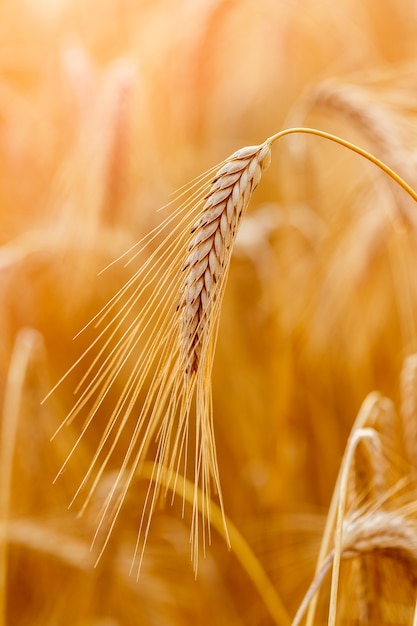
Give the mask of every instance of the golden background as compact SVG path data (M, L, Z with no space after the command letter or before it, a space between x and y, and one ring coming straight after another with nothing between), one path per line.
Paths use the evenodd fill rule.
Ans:
M287 126L314 126L349 139L381 158L411 185L417 185L417 6L413 1L135 0L4 0L0 5L0 395L2 417L0 472L0 623L8 626L263 625L275 623L247 570L215 530L195 581L189 554L189 516L182 520L180 502L156 512L139 580L129 574L144 486L135 484L108 547L97 567L90 547L97 521L93 506L82 518L68 505L95 452L94 436L86 436L56 484L51 484L82 426L82 416L49 441L73 404L72 391L81 375L74 371L44 405L39 402L92 341L93 329L71 339L136 270L120 262L99 276L99 271L152 229L169 194L242 146L256 144ZM373 165L346 150L315 137L301 135L282 139L273 149L272 163L254 196L237 241L222 312L213 378L216 441L226 514L245 538L290 616L294 615L312 579L329 504L352 424L366 396L377 389L401 409L400 378L404 358L416 351L416 206L408 196ZM379 621L364 614L351 569L343 567L340 580L339 623L412 624L415 580L400 569L390 575L390 557L378 561L385 578L373 594L380 602ZM398 431L389 435L384 458L396 468L402 461ZM316 624L327 624L329 578L325 579Z

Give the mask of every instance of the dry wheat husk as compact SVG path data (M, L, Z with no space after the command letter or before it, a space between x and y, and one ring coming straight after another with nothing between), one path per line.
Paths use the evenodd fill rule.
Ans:
M100 556L110 537L132 479L139 471L150 450L154 446L155 468L143 506L134 560L138 555L140 565L153 511L160 496L165 497L171 480L176 483L178 472L191 473L196 489L192 515L191 544L194 566L197 571L199 537L204 545L209 538L209 515L212 486L223 507L215 447L211 392L211 372L221 306L234 243L239 225L253 192L270 160L270 142L240 149L209 173L211 181L204 175L178 197L186 197L177 210L136 247L132 248L130 262L147 249L157 244L141 267L94 319L99 334L72 370L88 357L90 363L77 388L78 397L64 423L69 424L89 406L87 418L62 471L95 418L102 414L109 397L125 371L125 382L107 419L92 462L75 496L82 491L88 492L81 510L86 508L123 437L128 437L124 459L102 509L95 538L101 545ZM194 462L188 463L192 445L194 449ZM199 486L203 495L201 502L196 492ZM191 428L195 442L188 441ZM137 352L141 357L131 362Z

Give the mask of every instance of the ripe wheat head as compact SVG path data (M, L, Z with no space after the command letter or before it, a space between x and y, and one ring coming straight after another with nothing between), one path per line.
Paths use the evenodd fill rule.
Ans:
M153 513L159 500L165 498L168 490L177 491L177 481L190 475L195 487L191 524L191 550L195 571L198 565L198 545L201 538L203 547L210 538L210 501L212 492L216 494L222 511L223 506L214 435L211 375L221 307L234 244L240 222L252 195L270 161L272 144L286 135L300 133L315 135L335 142L371 161L387 174L416 200L417 194L390 168L371 154L343 139L315 129L293 128L281 131L261 144L240 149L224 161L201 176L179 193L177 200L183 199L177 209L120 259L130 254L128 264L145 252L147 256L139 269L87 326L94 324L98 331L96 338L64 378L88 356L90 364L77 387L78 398L59 429L73 421L80 413L88 412L83 427L60 472L64 469L80 441L99 413L104 413L107 420L91 464L75 494L74 499L83 491L86 495L81 510L86 508L122 442L122 434L128 433L128 445L114 481L103 504L94 540L100 544L99 558L107 545L133 478L138 475L153 448L154 469L143 504L132 568L137 562L139 571ZM117 397L110 414L106 404L114 389ZM190 432L193 436L194 459L189 463ZM123 385L121 393L116 386L120 379Z
M153 511L160 496L165 497L167 488L161 494L161 483L174 485L179 473L188 475L189 437L190 419L193 425L195 456L191 474L196 487L191 526L191 548L194 566L197 570L199 536L204 546L209 530L209 502L213 486L222 508L222 500L214 438L211 390L211 372L221 306L234 243L241 218L264 170L270 164L270 142L240 149L180 194L185 199L171 215L134 249L129 262L160 240L141 267L93 320L100 333L72 369L89 355L90 363L77 388L78 398L63 423L69 423L90 405L89 412L81 432L60 474L96 415L102 412L105 400L123 372L127 372L123 390L109 418L90 466L74 498L82 491L87 491L82 510L86 508L107 468L125 429L130 427L131 437L123 461L102 509L95 539L102 534L100 556L109 539L131 482L147 457L150 446L156 445L154 472L144 502L133 565L139 555L139 569ZM139 350L141 354L132 368L131 356ZM198 498L198 486L203 496Z

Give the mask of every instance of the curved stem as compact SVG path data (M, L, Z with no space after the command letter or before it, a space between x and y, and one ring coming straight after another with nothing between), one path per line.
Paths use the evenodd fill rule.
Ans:
M291 625L292 626L299 626L308 606L316 595L322 584L325 577L329 571L333 563L334 557L334 550L327 556L326 560L322 563L321 567L317 572L299 607Z
M316 574L318 574L324 563L327 555L331 548L332 536L336 522L341 494L341 484L343 479L344 469L348 463L349 447L347 447L343 458L330 505L317 563ZM364 401L358 414L352 429L352 434L364 428L371 412L376 405L382 400L382 396L377 392L371 392ZM315 618L318 596L316 593L310 603L307 617L306 626L312 626Z
M343 537L343 524L345 516L348 482L354 456L357 448L360 441L367 439L374 441L378 436L377 432L372 428L368 427L363 427L353 431L349 439L347 446L346 454L343 460L343 465L341 471L340 491L338 500L337 513L333 567L330 595L330 601L328 621L328 626L335 626L336 622L337 599L339 579L340 567L342 555Z
M361 156L374 164L387 174L398 184L417 202L417 192L392 169L382 161L369 152L346 140L340 137L324 131L306 127L296 127L285 129L269 137L266 141L270 146L284 136L294 134L307 134L317 136L329 140L350 150Z

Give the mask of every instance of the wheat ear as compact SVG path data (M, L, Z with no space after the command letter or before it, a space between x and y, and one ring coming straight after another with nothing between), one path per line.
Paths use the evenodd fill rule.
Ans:
M182 269L184 276L181 284L178 311L180 315L180 333L179 372L184 378L185 396L189 397L188 388L194 389L194 378L196 386L197 453L194 472L194 486L202 485L203 501L201 506L204 517L209 518L209 479L213 477L222 504L214 440L211 397L211 371L221 305L238 227L251 197L271 159L271 146L266 142L260 145L245 147L232 154L216 173L199 218L191 229L192 238L187 247L187 257ZM192 530L193 543L198 544L198 496L196 491L194 500ZM194 565L196 569L198 553L194 550ZM203 526L203 545L205 536Z
M363 515L357 514L345 520L343 528L343 535L342 554L344 558L352 558L367 553L378 551L388 552L399 560L408 562L413 568L417 568L417 527L415 521L397 512L379 510L374 512Z
M415 521L400 513L376 511L371 513L357 514L345 519L343 526L343 540L341 548L341 559L347 560L373 553L386 554L407 566L409 575L414 581L417 573L417 529ZM325 578L333 563L335 556L335 552L333 549L323 561L294 618L291 626L299 626L309 604L319 590Z
M183 348L184 370L190 374L198 369L201 354L205 348L206 340L211 334L210 323L213 317L212 312L218 305L219 297L224 287L224 280L227 275L235 239L241 218L248 205L251 196L260 181L263 170L270 164L270 145L265 143L259 146L246 147L234 153L217 173L213 182L201 216L192 228L193 238L188 247L188 255L183 268L185 275L181 289L181 297L180 308L182 312L181 339Z
M222 511L223 505L215 447L211 387L211 374L221 306L234 243L240 221L265 168L269 165L271 145L286 135L298 133L310 134L338 143L372 162L399 184L416 200L417 194L393 170L364 150L340 138L314 129L293 127L270 137L262 144L241 149L180 192L177 199L185 198L174 212L122 257L131 262L147 250L148 254L140 268L87 326L93 323L98 330L97 336L84 353L50 392L88 357L90 364L76 389L78 398L57 432L81 414L87 412L83 427L59 474L64 469L80 441L98 414L103 414L107 420L89 468L74 497L82 491L87 492L82 511L87 506L113 459L120 468L103 504L94 541L101 539L99 558L108 542L133 478L140 473L151 446L156 446L154 468L140 517L138 537L132 567L139 555L139 569L153 512L160 496L165 497L171 481L176 482L179 471L185 476L191 473L195 487L191 534L191 551L197 571L199 537L205 543L210 527L210 490L215 489ZM193 426L195 457L191 471L188 460L190 422ZM121 464L116 455L122 435L127 430L128 445ZM118 397L112 410L105 406L112 392ZM122 381L121 391L116 387Z
M103 411L104 401L119 379L126 381L116 405L110 415L90 466L74 498L82 491L88 491L82 509L86 507L116 452L123 431L130 428L130 442L115 481L103 505L95 539L101 537L102 552L108 541L134 475L139 472L151 445L156 441L155 468L143 506L135 555L140 553L139 568L154 509L163 485L175 481L180 469L187 475L190 421L195 423L195 457L192 479L196 487L192 516L191 547L195 569L197 569L199 536L205 544L209 521L211 484L218 495L219 503L223 507L218 471L214 437L211 392L211 372L221 304L238 226L252 194L270 160L270 143L240 149L179 195L186 198L175 211L137 247L133 247L130 262L146 248L161 241L134 275L93 320L100 331L95 340L74 367L89 356L91 363L77 388L78 398L64 423L71 423L87 406L91 406L83 428L62 470L95 417ZM139 351L140 355L133 366L129 358ZM199 526L199 509L203 522ZM140 536L144 542L140 549Z

